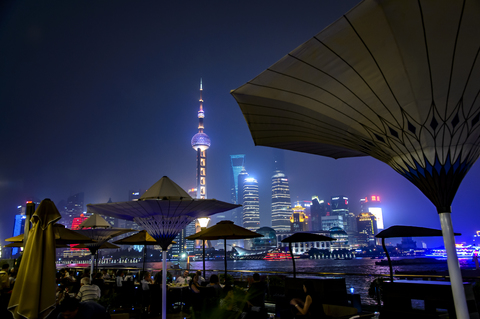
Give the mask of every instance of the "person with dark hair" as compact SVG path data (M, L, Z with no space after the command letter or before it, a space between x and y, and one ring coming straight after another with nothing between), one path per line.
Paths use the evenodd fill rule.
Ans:
M214 274L212 274L210 278L210 281L207 287L212 287L214 288L216 292L216 296L219 297L220 297L222 291L222 287L219 284L219 279L218 275Z
M294 317L301 316L305 316L305 318L327 318L323 310L323 306L321 302L315 293L314 286L312 281L303 281L303 289L306 295L305 302L297 298L292 299L290 303L295 309L298 313Z
M2 265L2 268L0 272L0 294L8 292L10 289L9 271L9 267L10 267L8 263L6 263Z
M260 275L257 273L253 273L253 281L250 286L247 292L247 303L250 309L254 309L255 311L259 311L259 309L265 307L265 299L266 287L265 283L260 281Z
M200 286L205 282L205 278L204 278L200 275L202 274L201 270L197 270L196 274L198 277L198 282Z
M75 298L65 298L60 304L58 308L59 313L56 319L105 319L109 317L104 307L97 303L92 301L82 302Z

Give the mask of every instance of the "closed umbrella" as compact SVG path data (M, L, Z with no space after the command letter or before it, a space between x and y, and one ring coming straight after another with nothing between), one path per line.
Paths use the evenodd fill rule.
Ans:
M32 226L28 236L22 260L8 307L8 309L13 315L15 319L23 317L30 319L46 318L55 307L55 296L56 288L55 281L56 277L55 254L55 246L54 223L62 218L54 204L50 199L44 199L40 204L31 218Z
M87 211L117 218L134 221L150 234L162 248L162 291L166 292L166 254L169 246L180 231L196 218L204 217L229 210L240 206L212 199L193 199L179 186L166 176L164 176L158 182L153 185L136 201L96 204L87 204ZM162 318L166 319L166 293L162 293Z
M296 277L296 272L295 259L293 254L292 243L295 242L315 242L328 241L332 241L336 240L336 239L322 235L311 233L294 233L294 234L288 237L285 238L280 242L285 243L289 243L289 248L292 259L293 265L293 273L295 279Z
M225 272L225 281L227 278L227 251L226 240L255 238L256 237L262 237L263 235L254 232L242 227L235 225L233 221L224 220L220 222L213 226L187 237L187 239L192 240L200 239L203 240L217 240L222 239L224 240L225 254L224 258Z
M374 237L382 238L382 246L385 252L389 264L390 276L391 282L393 282L393 269L391 260L385 244L385 238L406 237L442 237L442 230L413 226L409 226L397 225L396 226L392 226L380 232ZM455 236L460 236L460 233L454 233Z
M249 82L232 92L239 105L248 124L255 144L339 158L361 156L371 156L387 164L415 185L435 205L442 227L453 296L458 319L469 317L463 284L456 250L451 217L451 205L461 182L480 155L480 64L478 60L480 44L476 30L480 30L480 2L471 0L460 1L412 0L365 0L322 31L290 53Z

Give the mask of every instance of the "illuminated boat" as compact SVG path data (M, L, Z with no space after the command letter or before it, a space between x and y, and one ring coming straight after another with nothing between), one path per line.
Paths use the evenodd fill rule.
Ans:
M458 258L461 259L471 259L476 255L478 255L479 250L480 252L480 247L471 245L456 244L456 249ZM447 254L445 249L432 249L430 253L425 255L426 257L443 258L447 258Z

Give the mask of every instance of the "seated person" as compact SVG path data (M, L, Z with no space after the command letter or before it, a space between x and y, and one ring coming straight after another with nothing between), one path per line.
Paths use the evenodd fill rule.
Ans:
M190 289L191 292L197 294L201 293L200 292L200 284L198 282L198 275L195 274L195 275L191 281L189 285Z
M118 270L116 274L116 286L118 287L122 287L122 283L124 280L124 275L123 271L119 270Z
M247 292L247 303L250 309L255 310L260 310L257 308L264 308L265 306L265 299L266 287L265 283L260 281L260 276L258 273L254 273L253 276L253 282L251 283L249 288ZM251 308L256 307L253 309Z
M76 298L80 300L81 302L90 301L97 301L99 300L101 296L101 292L100 288L96 285L92 284L89 277L85 277L81 279L81 286L76 296Z
M149 290L149 284L153 284L154 283L151 277L150 272L146 271L148 272L145 272L142 280L141 281L141 286L143 291Z
M304 281L303 285L303 289L306 295L305 302L297 298L293 298L290 302L291 305L295 307L296 313L295 317L301 316L307 318L328 318L324 312L322 303L320 299L316 296L313 283L312 281Z
M109 318L104 307L97 303L89 301L85 302L81 302L75 298L65 298L60 304L58 308L59 312L57 319L105 319Z
M205 280L206 279L201 276L201 271L199 270L197 270L196 274L198 277L198 282L201 287L203 282L204 284Z
M210 276L210 283L206 286L209 287L213 287L215 290L218 298L220 296L222 291L222 287L219 284L219 280L218 275L214 274Z
M189 283L191 279L189 276L189 271L187 270L185 270L182 276L177 277L176 281L175 282L176 284L180 284L184 285Z

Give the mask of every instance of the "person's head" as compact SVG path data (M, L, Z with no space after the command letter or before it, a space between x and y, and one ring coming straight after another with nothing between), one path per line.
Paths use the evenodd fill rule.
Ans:
M253 276L253 280L256 282L260 281L260 275L258 273L254 273Z
M123 276L123 271L122 270L118 270L116 273L116 276Z
M200 277L202 272L200 271L202 270L197 270L196 273L197 276Z
M218 275L214 274L212 275L211 275L210 279L210 283L214 284L218 284L219 282L219 280Z
M83 277L81 280L81 285L90 285L91 283L90 278L88 277Z
M148 278L149 280L151 276L149 272L148 271L144 273L144 277L143 278L147 280Z
M308 295L309 295L313 294L315 290L314 289L314 285L312 281L305 281L303 282L303 286L304 292Z
M95 276L96 279L102 279L103 278L103 274L99 272L99 274L98 272Z
M74 319L78 313L79 307L80 302L79 299L73 298L66 298L60 303L59 307L59 311L64 319Z
M4 271L8 271L9 267L10 267L8 263L6 263L2 265L2 270Z
M193 281L194 283L198 283L199 276L196 274L193 276Z
M183 275L186 279L188 277L189 273L189 271L187 270L185 270Z

